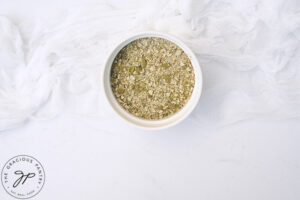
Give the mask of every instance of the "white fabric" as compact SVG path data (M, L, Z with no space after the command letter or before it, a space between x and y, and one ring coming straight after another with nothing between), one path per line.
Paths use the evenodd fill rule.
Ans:
M300 31L300 0L267 0L263 1L255 0L251 1L231 0L201 0L199 1L161 1L134 5L129 8L116 7L109 4L86 5L72 8L49 19L34 22L34 26L22 27L22 35L19 28L4 16L0 17L0 130L12 128L23 123L28 120L50 119L62 113L68 113L102 119L109 116L109 107L105 104L101 83L101 72L108 54L119 41L128 34L134 32L152 30L166 32L177 36L193 49L197 55L203 72L204 80L203 94L197 107L190 118L201 126L212 126L233 123L247 119L260 119L275 120L296 117L300 117L300 51L299 47Z

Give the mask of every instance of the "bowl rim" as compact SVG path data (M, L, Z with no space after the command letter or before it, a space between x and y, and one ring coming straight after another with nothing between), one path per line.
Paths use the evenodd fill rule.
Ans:
M122 38L112 50L106 60L103 71L102 76L103 80L102 82L105 95L108 102L111 107L119 117L129 124L142 129L147 130L159 130L168 128L174 126L182 121L188 117L195 108L199 101L202 91L203 80L201 67L200 66L197 57L189 47L179 39L176 37L167 33L160 32L154 31L146 31L130 34L129 36ZM165 118L158 120L148 120L137 117L125 110L117 101L115 97L111 88L110 80L110 76L112 64L116 56L120 50L133 41L142 38L146 38L148 37L155 37L162 38L174 43L184 51L188 56L192 64L194 71L195 78L195 82L192 94L185 105L181 109L175 113Z

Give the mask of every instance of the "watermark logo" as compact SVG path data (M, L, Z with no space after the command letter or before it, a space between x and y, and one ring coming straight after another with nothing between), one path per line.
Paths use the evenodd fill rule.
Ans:
M41 190L45 182L45 173L43 168L40 162L34 158L30 156L24 155L20 155L12 158L5 164L2 170L1 174L1 178L2 184L7 193L12 196L19 199L27 199L32 197L38 194Z

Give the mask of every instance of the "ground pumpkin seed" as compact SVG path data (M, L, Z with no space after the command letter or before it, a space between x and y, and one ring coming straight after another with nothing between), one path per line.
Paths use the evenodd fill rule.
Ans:
M177 112L186 104L192 93L194 88L195 79L193 67L190 60L183 50L173 43L165 39L154 37L137 39L130 43L121 50L116 57L113 63L111 73L111 84L112 90L119 104L127 111L137 117L150 120L158 120L169 116Z

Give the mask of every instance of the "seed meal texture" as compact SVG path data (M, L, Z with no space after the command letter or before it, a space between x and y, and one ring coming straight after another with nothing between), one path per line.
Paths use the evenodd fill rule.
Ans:
M123 48L118 54L113 62L111 72L111 84L112 90L119 104L127 111L137 117L149 120L157 120L165 118L177 112L186 104L192 93L194 88L195 79L193 67L190 60L183 50L175 44L165 39L154 37L148 37L135 40Z

